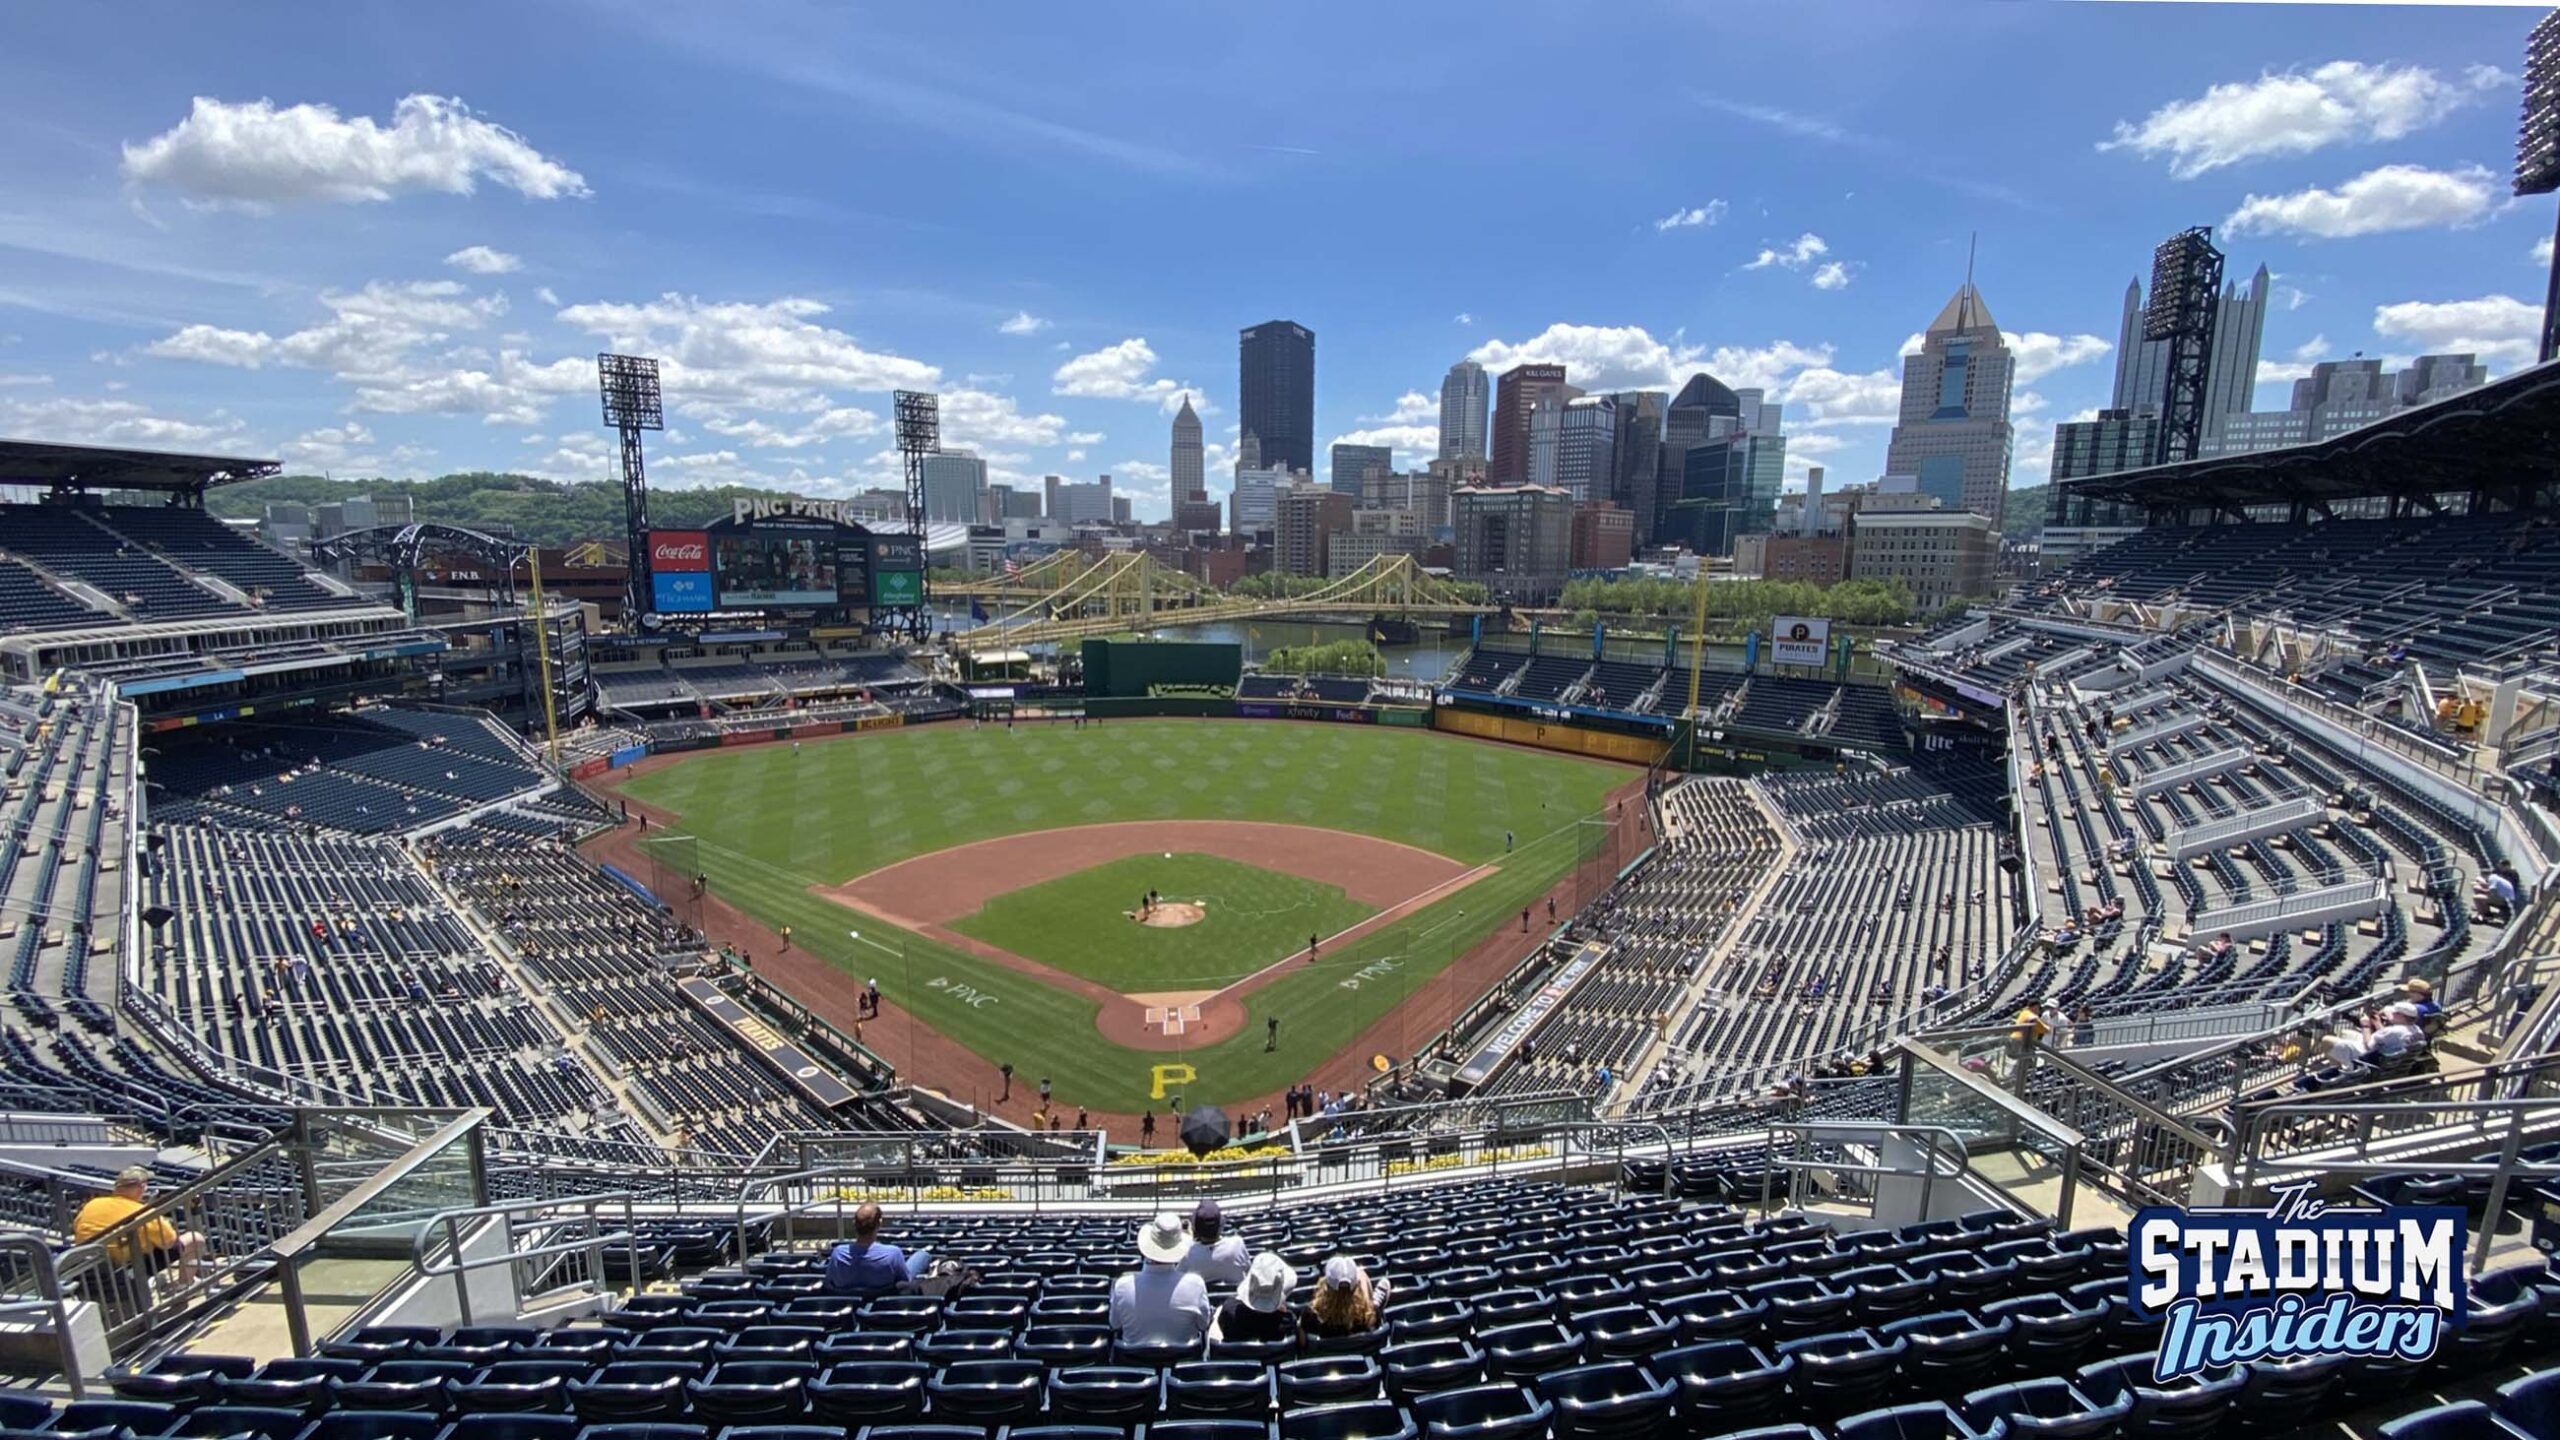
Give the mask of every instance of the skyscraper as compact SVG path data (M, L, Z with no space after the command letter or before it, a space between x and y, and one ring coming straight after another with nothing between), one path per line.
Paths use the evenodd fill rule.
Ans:
M2015 361L1977 289L1968 278L1928 327L1920 353L1905 358L1899 422L1891 434L1886 461L1887 474L1916 476L1920 492L1937 497L1948 510L1962 509L2000 521L2005 503L2013 437L2009 409Z
M2208 441L2221 433L2223 416L2251 410L2271 276L2261 263L2244 290L2238 284L2226 285L2218 304L2208 365L2201 438ZM2144 296L2139 279L2127 285L2111 409L2159 417L2165 407L2169 341L2142 339Z
M1462 360L1451 367L1445 376L1440 396L1438 458L1446 460L1472 459L1481 461L1486 458L1488 414L1490 387L1486 371L1472 360Z
M1337 443L1330 447L1330 488L1354 497L1363 494L1364 481L1373 469L1382 474L1392 474L1394 469L1392 448L1387 446Z
M1171 425L1170 468L1171 495L1176 502L1192 499L1205 499L1204 446L1202 426L1186 394Z
M1607 496L1633 516L1633 544L1652 543L1658 519L1658 472L1664 417L1670 397L1658 391L1623 391L1611 395L1618 423L1615 451L1615 471Z
M981 523L982 496L986 488L987 465L985 460L966 450L941 451L923 457L923 484L926 518L930 522L953 522L970 524Z
M1241 330L1239 350L1239 415L1241 427L1259 437L1263 466L1279 465L1312 472L1314 455L1313 420L1314 335L1309 329L1287 320L1276 320Z
M1662 436L1656 448L1654 499L1650 516L1639 515L1639 544L1683 543L1695 546L1697 538L1693 515L1677 510L1687 491L1687 452L1691 448L1741 428L1741 405L1736 393L1703 371L1690 377L1663 412Z
M1215 532L1220 528L1221 507L1210 498L1206 488L1204 466L1204 444L1201 424L1186 394L1171 427L1170 472L1170 518L1175 530L1186 533Z
M1614 479L1618 420L1614 402L1608 397L1566 398L1561 390L1549 394L1531 415L1530 483L1562 489L1575 501L1608 500Z
M1490 435L1491 452L1487 469L1487 484L1512 485L1526 482L1529 466L1530 419L1541 397L1565 388L1566 370L1561 364L1521 364L1499 377Z

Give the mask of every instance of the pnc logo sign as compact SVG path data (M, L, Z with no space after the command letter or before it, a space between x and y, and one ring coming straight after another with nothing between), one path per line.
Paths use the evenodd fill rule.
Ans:
M653 531L651 537L651 568L655 570L704 572L710 569L708 535L701 531Z

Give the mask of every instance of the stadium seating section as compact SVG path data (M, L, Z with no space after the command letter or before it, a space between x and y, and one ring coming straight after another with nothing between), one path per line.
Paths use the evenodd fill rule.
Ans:
M119 506L0 505L0 633L246 616L250 613L325 610L368 604L363 597L326 584L289 558L198 509Z
M1502 1181L1252 1211L1231 1220L1247 1248L1276 1250L1306 1283L1329 1256L1350 1255L1390 1288L1377 1330L1315 1341L1146 1347L1116 1344L1107 1323L1109 1286L1136 1262L1128 1219L1009 1213L900 1217L889 1239L978 1270L979 1281L950 1296L828 1294L820 1248L766 1244L767 1231L677 1220L652 1223L644 1236L680 1278L602 1318L546 1330L501 1325L365 1327L285 1361L185 1353L116 1380L111 1398L17 1404L0 1417L21 1430L342 1440L381 1436L475 1440L997 1440L1101 1440L1142 1435L1180 1440L1418 1440L1422 1435L1570 1440L1649 1435L1884 1440L1921 1436L2309 1434L2334 1418L2416 1411L2443 1389L2481 1395L2401 1420L2391 1435L2499 1435L2492 1413L2548 1435L2560 1373L2529 1368L2554 1343L2552 1271L2541 1263L2498 1269L2471 1280L2470 1321L2432 1360L2255 1361L2168 1383L2151 1376L2160 1321L2127 1306L2125 1238L1995 1208L1893 1229L1835 1231L1802 1214L1757 1218L1723 1198L1750 1176L1704 1160L1673 1168L1650 1195Z

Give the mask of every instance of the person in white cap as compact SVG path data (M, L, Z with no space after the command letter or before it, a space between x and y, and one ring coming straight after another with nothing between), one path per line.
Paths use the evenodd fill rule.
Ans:
M1299 1336L1299 1320L1288 1305L1289 1293L1296 1283L1296 1271L1276 1252L1266 1251L1254 1257L1234 1296L1219 1308L1209 1333L1212 1341L1254 1342L1296 1340Z
M1204 1341L1213 1318L1205 1282L1181 1267L1193 1244L1178 1215L1168 1212L1157 1215L1137 1232L1137 1247L1144 1262L1139 1269L1117 1277L1110 1294L1109 1315L1115 1338L1123 1345L1197 1345Z
M2415 1006L2402 1002L2387 1006L2382 1012L2382 1024L2372 1032L2369 1050L2370 1058L2377 1063L2401 1058L2425 1046L2425 1035Z
M1326 1262L1304 1318L1303 1329L1309 1337L1329 1337L1362 1334L1378 1328L1386 1287L1383 1282L1373 1282L1359 1263L1347 1255L1336 1255Z
M1252 1256L1242 1240L1222 1234L1222 1213L1215 1200L1203 1199L1195 1208L1189 1229L1193 1245L1181 1264L1183 1269L1210 1284L1231 1285L1240 1284L1246 1276Z

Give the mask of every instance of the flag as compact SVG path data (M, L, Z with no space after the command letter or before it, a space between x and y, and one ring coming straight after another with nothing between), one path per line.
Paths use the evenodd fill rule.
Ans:
M986 624L989 618L988 613L979 599L973 595L971 602L971 619L974 624Z
M1023 568L1018 558L1008 556L1004 564L1004 573L1007 578L1016 578L1022 574Z

